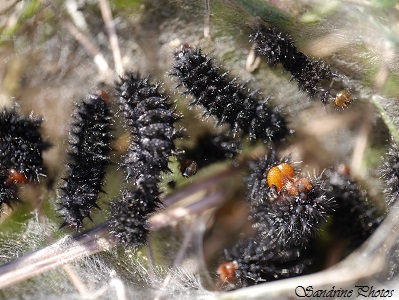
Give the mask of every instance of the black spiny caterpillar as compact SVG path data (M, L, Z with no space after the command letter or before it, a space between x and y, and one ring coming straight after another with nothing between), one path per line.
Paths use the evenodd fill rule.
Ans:
M10 207L12 207L12 202L20 201L17 195L17 188L15 185L11 185L7 184L7 175L0 174L0 212L2 212L2 205L3 203L9 206Z
M27 117L19 115L15 107L11 109L7 109L3 108L0 112L0 165L1 171L6 173L10 170L15 170L23 174L28 180L33 181L38 180L40 176L44 175L42 152L48 148L49 144L43 140L39 132L42 121L42 119L31 116Z
M185 87L187 93L194 96L193 104L201 105L205 108L206 114L216 116L219 123L227 123L231 125L234 134L240 130L252 140L262 140L266 143L283 141L290 132L285 121L277 107L271 108L269 104L269 99L259 99L255 92L250 92L242 85L238 85L235 80L230 79L227 73L223 73L220 68L213 65L213 61L202 54L200 49L192 49L187 47L183 47L175 53L176 61L174 67L173 75L177 77L181 86Z
M340 165L334 170L327 170L325 173L328 179L328 187L326 192L326 196L335 200L336 204L336 209L333 213L333 220L331 226L332 230L341 237L348 240L351 250L361 245L375 230L382 222L383 218L373 203L368 199L366 191L360 187L358 183L350 178L349 169L346 165Z
M102 191L103 180L105 175L105 169L110 160L108 154L111 149L110 143L112 139L111 130L112 121L110 111L102 97L98 95L88 95L86 98L76 104L71 127L69 146L67 157L67 169L66 174L63 178L64 182L60 189L62 191L58 205L64 219L61 227L68 225L77 229L83 227L83 219L87 217L91 219L90 214L93 208L99 208L96 202L100 191Z
M251 217L258 232L263 232L263 236L269 236L273 239L275 238L288 247L294 246L303 247L316 236L321 224L326 221L326 216L331 213L334 207L334 201L325 195L323 185L318 177L310 181L295 175L290 178L283 177L284 186L280 191L276 190L275 186L269 182L271 169L277 168L283 161L288 165L289 158L278 160L276 154L273 152L250 164L250 174L247 180L248 192L248 196L251 206ZM283 176L280 174L276 174L272 177L279 176Z
M289 36L281 32L274 28L268 28L260 24L256 24L254 33L250 37L256 43L255 48L255 52L268 58L269 63L273 65L281 64L285 70L289 71L292 77L298 84L299 88L307 93L311 97L319 97L324 105L327 103L330 91L327 88L331 83L333 79L340 76L332 71L330 67L321 60L310 58L297 49ZM342 108L342 105L335 105Z
M9 109L3 108L0 112L0 213L1 211L1 205L4 203L10 206L10 202L18 200L16 193L17 191L16 183L23 183L27 181L38 181L41 176L44 176L44 172L42 154L50 145L43 140L39 132L42 120L33 116L25 117L18 114L16 107Z
M174 140L181 135L174 127L174 122L178 121L178 117L170 107L168 98L158 90L158 85L151 84L148 78L142 78L136 73L127 73L125 77L116 83L116 89L119 96L120 106L131 132L131 142L124 160L124 165L127 169L128 177L133 179L136 186L133 191L123 190L121 198L111 204L111 218L109 223L113 234L117 237L119 241L127 245L139 246L145 243L148 234L147 219L158 208L160 201L158 197L160 193L158 186L161 172L169 172L168 166L169 158L175 151Z
M158 177L160 173L168 171L169 156L175 151L174 139L180 136L180 133L174 128L173 123L177 121L178 117L174 111L170 109L170 105L168 101L168 97L160 92L158 84L151 84L148 78L141 78L139 74L128 72L125 77L116 83L116 89L119 97L120 107L131 133L132 140L124 160L124 164L127 170L128 177L134 179L136 185L140 185L142 182L157 181L152 185L156 186L159 180Z
M109 223L112 233L116 236L119 241L125 245L130 245L136 247L140 247L146 243L149 232L147 225L147 221L150 215L152 215L158 208L161 202L158 197L153 194L146 193L146 189L138 188L132 191L125 189L122 192L122 196L118 199L110 204L111 217Z
M243 287L290 277L298 276L304 273L313 262L311 251L302 248L294 247L288 247L283 245L278 241L269 237L265 237L258 233L255 237L245 240L240 241L231 249L225 252L227 261L233 263L233 273L228 278L225 277L221 280L227 281L233 284L235 288Z
M382 164L379 171L381 176L385 183L384 192L386 200L388 205L391 206L396 203L399 198L399 149L398 145L393 141L389 149L386 156L383 160Z

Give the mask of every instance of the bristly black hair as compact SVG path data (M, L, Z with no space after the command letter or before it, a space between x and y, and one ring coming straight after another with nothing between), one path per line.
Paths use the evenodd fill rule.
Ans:
M286 247L276 240L266 237L259 235L247 240L240 241L231 249L226 252L226 260L237 262L237 268L235 271L236 282L234 282L234 287L237 288L259 284L264 282L268 282L280 279L298 276L305 273L314 260L311 251L306 249L295 247Z
M358 183L350 178L349 169L345 165L340 165L334 170L328 170L324 173L328 180L326 192L327 197L333 198L336 203L336 209L332 215L333 217L331 228L335 234L340 237L348 240L351 250L353 250L362 244L372 234L382 221L383 217L378 211L374 204L368 199L366 190L362 189Z
M253 141L258 140L263 140L267 145L271 142L283 142L290 133L286 121L282 115L279 108L270 106L269 98L264 99L260 99L256 92L251 92L243 85L239 85L234 79L230 79L227 73L221 71L220 68L213 65L213 61L202 54L200 49L193 49L183 46L176 52L174 68L171 74L176 77L180 85L186 89L185 94L191 94L194 98L191 104L201 105L204 107L206 114L215 116L219 123L227 123L231 125L233 133L241 131Z
M155 212L160 203L159 197L160 193L158 186L161 172L169 172L168 165L170 155L175 153L174 139L180 137L180 132L174 128L174 124L179 118L170 107L167 96L160 92L157 84L150 83L148 78L143 78L137 73L129 72L115 84L119 98L120 106L131 134L131 143L125 156L123 165L127 171L128 179L133 179L136 188L132 191L124 190L121 198L111 204L111 218L109 222L112 233L117 237L119 241L127 245L139 246L145 243L148 234L147 223L148 217Z
M42 152L49 148L49 144L42 139L39 130L43 119L32 116L27 117L19 115L16 107L9 109L3 108L0 112L0 170L5 173L9 170L13 169L21 173L30 181L37 181L39 177L44 175L45 171L43 165Z
M317 236L321 224L326 221L327 215L333 211L335 205L334 200L326 196L322 182L317 178L310 180L312 188L309 192L292 195L284 190L277 194L267 183L267 175L271 167L275 166L283 162L289 162L289 158L278 159L276 154L272 151L270 154L250 164L250 174L246 180L248 188L248 199L251 205L251 210L250 215L254 222L254 226L258 232L273 239L275 238L288 247L295 246L302 247Z
M29 181L38 181L41 176L44 176L45 171L43 165L42 153L51 146L42 139L39 131L42 123L42 119L31 115L28 117L19 115L16 107L8 109L3 107L0 111L0 213L2 204L4 203L10 206L13 201L19 201L17 194L17 187L14 183L10 183L8 179L11 171L15 171L23 175Z
M77 229L83 227L83 220L86 218L92 219L90 215L93 208L99 208L97 203L98 194L102 191L103 181L105 174L105 169L110 160L109 155L111 148L110 143L112 140L111 128L112 122L110 111L102 96L91 94L76 104L71 125L69 145L67 156L66 174L63 179L64 182L60 188L61 193L58 205L64 220L61 227L68 225Z
M159 207L161 202L158 197L146 192L147 189L137 188L138 189L130 190L124 189L120 198L110 204L111 216L112 216L109 222L112 234L122 243L127 246L139 247L145 244L147 240L149 231L147 224L148 219Z
M3 203L7 205L8 207L12 207L12 203L14 202L18 202L20 201L17 194L17 189L15 185L10 185L6 183L7 181L8 176L3 174L0 174L0 214L2 211L2 207Z
M333 79L339 77L338 73L333 72L326 63L319 59L313 59L307 56L298 50L289 36L279 31L275 28L265 26L257 23L254 27L254 31L250 39L255 42L255 52L268 58L269 63L273 65L281 64L285 70L289 71L292 77L298 84L299 88L307 93L311 97L319 97L324 105L327 103L329 92L327 88L331 83Z
M379 170L380 175L384 182L384 192L385 196L388 206L392 206L399 198L399 148L395 141L391 145L383 160Z
M150 83L148 78L141 78L139 74L128 72L125 77L116 83L116 89L119 97L120 107L130 131L132 139L130 146L124 159L124 165L128 174L128 178L133 178L136 185L155 179L157 181L160 173L168 171L169 156L175 152L174 139L180 136L180 133L174 128L173 124L179 119L177 115L170 107L167 96L159 91L159 85Z

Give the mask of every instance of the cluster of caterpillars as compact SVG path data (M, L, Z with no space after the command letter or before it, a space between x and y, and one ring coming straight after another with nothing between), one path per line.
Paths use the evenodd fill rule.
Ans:
M374 204L367 197L366 191L355 181L350 176L348 167L341 165L325 171L323 175L312 179L299 175L288 158L279 159L274 151L250 165L250 174L247 178L248 194L248 201L251 208L250 213L255 233L253 237L239 242L232 249L226 250L226 260L220 264L217 271L223 281L227 282L233 287L241 287L305 274L314 268L314 263L317 259L316 243L322 227L338 240L344 240L347 245L347 252L351 252L363 243L374 231L383 220L383 216L377 210Z
M332 169L317 178L308 178L295 169L289 157L279 157L276 151L293 133L281 109L272 105L271 99L252 91L232 78L200 50L184 45L175 51L175 62L171 73L185 93L192 96L191 105L202 106L205 117L214 116L219 124L228 127L218 134L210 132L198 138L196 147L176 149L174 140L183 136L175 124L180 118L171 106L168 96L148 78L129 71L114 85L121 113L130 136L130 144L121 164L126 173L126 181L121 189L121 197L110 203L110 219L108 223L110 230L122 244L138 247L145 244L149 233L147 219L161 206L160 174L170 172L168 165L170 156L174 154L181 165L180 170L184 177L191 177L201 168L218 161L232 159L242 151L242 139L263 143L269 149L268 154L252 162L245 181L248 188L247 199L255 234L251 237L240 241L231 249L226 251L225 261L218 268L221 279L238 287L299 275L308 272L315 259L312 248L322 226L329 220L331 227L349 241L351 250L364 242L383 219L359 185L352 179L345 168ZM59 188L57 204L63 227L83 228L85 218L91 219L92 208L98 208L97 199L102 189L107 166L110 162L113 116L109 106L110 97L104 92L91 94L76 104L72 118L65 173ZM40 119L20 116L15 108L0 112L0 203L10 205L17 197L18 185L36 181L45 174L41 153L50 146L39 135ZM299 51L289 37L276 29L257 24L251 38L256 44L256 53L267 57L271 65L281 64L310 98L319 98L324 105L332 103L339 109L347 108L354 100L349 89L341 89L334 97L328 87L329 83L341 76L322 61L312 59ZM386 192L392 204L399 194L398 149L394 144L382 169L382 176L387 184Z

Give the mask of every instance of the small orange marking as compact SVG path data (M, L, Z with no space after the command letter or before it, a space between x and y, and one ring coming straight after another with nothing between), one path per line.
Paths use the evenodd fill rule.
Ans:
M9 171L8 169L8 177L5 182L6 185L11 185L19 183L26 183L29 181L24 174L14 169L10 169Z
M293 180L295 174L293 169L291 165L287 163L282 163L270 169L267 175L267 179L268 185L270 188L274 188L279 192L285 187L286 183Z
M334 100L333 101L334 104L339 108L345 109L346 108L353 102L353 99L351 93L347 90L343 90L339 92L338 92Z
M336 169L337 173L342 176L345 177L349 177L350 175L350 168L349 166L344 164L341 164L336 167Z
M295 180L295 185L297 186L298 190L298 192L303 193L307 193L313 189L313 187L309 180L305 178L299 178Z
M106 91L105 90L101 90L99 94L100 94L100 96L104 101L108 101L109 99L109 97Z
M237 262L235 261L231 262L224 262L219 265L217 271L221 280L226 281L230 283L237 281L237 276L236 278L235 271L237 270L238 266Z

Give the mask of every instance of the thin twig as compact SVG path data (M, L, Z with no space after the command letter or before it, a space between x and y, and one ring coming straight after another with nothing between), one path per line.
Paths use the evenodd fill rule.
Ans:
M88 25L85 18L84 14L78 9L78 3L74 0L67 0L63 3L65 3L65 7L71 18L75 26L80 30L84 32L88 32Z
M372 127L371 124L371 104L370 104L365 115L362 120L362 125L359 133L357 136L355 145L352 156L351 163L351 172L354 177L359 177L361 172L361 168L363 161L364 155L366 150L370 132Z
M126 291L126 289L124 283L118 278L113 277L108 283L108 284L104 286L87 296L86 299L98 299L102 296L113 287L115 290L116 298L114 299L119 300L127 300ZM111 277L115 275L113 273L116 271L111 272Z
M49 6L59 18L59 19L71 35L85 48L89 55L93 56L93 60L101 74L105 75L105 79L110 77L110 69L104 57L97 46L85 35L71 22L65 18L59 10L53 5L46 0L42 0L45 4Z
M193 220L189 229L186 231L183 242L168 273L168 274L164 280L161 287L158 292L154 300L161 300L164 294L165 290L170 283L171 279L172 279L173 273L182 262L187 249L193 237L194 224L195 225L197 225L195 221L196 220Z
M120 300L127 300L127 298L125 286L123 282L118 278L112 278L110 284L111 287L112 285L115 289L117 298L115 299Z
M99 252L108 249L116 244L112 237L107 235L109 231L105 223L94 228L89 231L74 238L68 237L61 240L51 245L33 252L4 265L0 269L0 289L7 287L53 269L59 266Z
M151 240L147 242L146 247L146 252L149 264L148 271L148 272L150 276L155 278L155 271L156 267L154 258L152 245Z
M79 277L73 269L70 264L66 264L62 266L64 267L63 268L67 274L69 278L72 282L75 287L78 291L81 297L86 297L87 294L88 296L88 292L83 283Z
M396 142L399 143L399 132L389 115L382 105L381 102L384 98L380 96L374 95L372 98L372 100L379 112L382 118Z
M204 0L205 11L204 20L204 37L209 39L211 38L210 29L210 0Z
M108 0L99 0L100 8L105 25L108 33L110 44L112 50L115 67L116 73L123 78L124 72L121 56L121 53L119 45L114 20L113 22L112 13L109 4Z
M155 215L150 219L149 226L151 230L158 230L161 228L171 225L188 216L202 212L220 205L223 203L224 198L223 194L219 193L215 193L207 196L200 201L198 201L185 207L179 207L174 209L168 210L160 214Z

